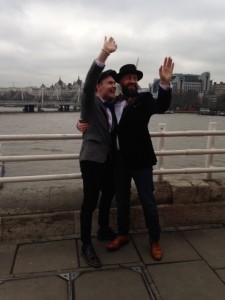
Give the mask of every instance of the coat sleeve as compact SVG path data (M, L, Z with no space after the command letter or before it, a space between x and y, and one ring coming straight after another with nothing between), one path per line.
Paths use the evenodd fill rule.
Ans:
M159 86L159 88L158 95L156 99L154 99L154 114L158 114L163 113L167 110L168 110L171 104L172 94L172 89L165 90L163 89Z
M81 117L84 121L85 120L85 116L87 112L91 110L95 102L96 85L97 85L98 78L104 68L97 65L95 61L94 61L91 66L87 74L85 81L82 95L81 100Z

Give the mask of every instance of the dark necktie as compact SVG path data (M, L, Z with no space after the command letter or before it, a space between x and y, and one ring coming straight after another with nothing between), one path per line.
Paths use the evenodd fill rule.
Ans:
M115 130L117 126L117 121L113 106L112 102L107 100L103 102L103 105L110 110L112 117L113 122L112 125L110 133L111 137L112 144L112 148L113 154L116 150L116 141L117 137L116 130Z
M112 103L111 102L107 100L108 101L104 101L103 104L105 107L110 109L111 112L112 110Z
M112 117L112 118L113 121L111 130L112 132L117 124L117 121L113 106L113 103L111 101L107 100L103 102L103 105L110 110Z

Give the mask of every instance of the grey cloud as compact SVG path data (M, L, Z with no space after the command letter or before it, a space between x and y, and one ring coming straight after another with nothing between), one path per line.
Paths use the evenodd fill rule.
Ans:
M122 65L126 63L135 63L139 57L139 67L144 73L144 77L140 83L146 87L158 74L158 69L165 56L172 56L175 61L175 72L198 73L210 71L214 81L225 81L224 51L225 47L224 35L225 27L224 17L225 5L223 0L196 0L193 4L188 1L173 0L169 1L159 0L154 2L147 0L102 1L78 0L37 0L11 0L1 1L0 18L0 86L6 86L14 82L24 86L29 82L36 84L44 82L50 84L56 81L60 75L64 81L70 82L76 79L78 75L84 80L88 67L100 50L105 34L114 36L118 44L118 51L107 60L107 67L118 69Z

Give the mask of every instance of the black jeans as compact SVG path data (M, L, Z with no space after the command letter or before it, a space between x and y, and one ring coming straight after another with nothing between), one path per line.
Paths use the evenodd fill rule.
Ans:
M150 240L154 241L158 241L160 237L161 227L160 229L159 219L156 201L154 195L154 188L152 172L152 168L150 167L134 169L130 169L125 166L122 159L119 153L115 162L115 198L117 205L118 216L117 223L118 227L118 231L120 235L128 235L129 231L130 219L130 203L131 181L133 177L135 183L142 206L144 214L145 222L146 226L148 230Z
M109 224L109 216L111 204L112 200L114 196L114 182L112 162L110 157L108 156L105 162L101 163L89 161L81 161L80 164L83 182L83 192L84 196L83 201L81 208L80 220L81 230L81 241L84 243L91 243L92 216L94 211L97 207L98 202L100 193L101 191L101 195L99 203L99 217L98 221L99 227L103 229L108 228Z

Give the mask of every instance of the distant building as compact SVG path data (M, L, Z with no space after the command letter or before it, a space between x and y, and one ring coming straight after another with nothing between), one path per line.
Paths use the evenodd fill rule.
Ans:
M212 93L216 95L217 96L225 95L225 83L222 82L218 83L214 82L212 86Z
M200 75L188 74L173 74L172 78L173 90L175 92L179 93L193 91L199 93L208 93L210 90L210 74L209 72L205 72Z
M205 95L204 95L203 99L202 104L204 107L213 109L217 111L225 111L225 83L222 82L218 83L214 82L211 88L211 92Z
M42 106L44 102L49 101L58 101L62 100L68 101L72 100L74 104L74 110L80 110L80 101L84 83L81 80L78 75L78 79L72 83L66 84L62 80L60 76L59 80L48 88L43 82L40 87L29 87L17 88L13 87L5 88L0 88L0 101L11 101L30 100L34 100ZM47 106L55 105L55 103L51 104L51 103ZM67 106L69 110L69 105L64 105Z
M211 90L211 86L212 84L210 80L210 74L209 72L205 72L200 75L188 74L173 74L172 77L173 93L193 92L200 93L207 93ZM159 79L155 79L152 87L153 91L153 93L156 93L158 89L159 82L160 80Z
M62 81L61 76L58 81L58 82L54 83L56 84L51 85L50 89L55 90L61 91L64 90L76 90L81 89L83 88L83 84L82 80L81 80L78 75L78 77L77 81L74 81L73 84L69 83L67 84ZM46 88L43 84L42 87L42 88Z

